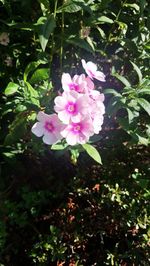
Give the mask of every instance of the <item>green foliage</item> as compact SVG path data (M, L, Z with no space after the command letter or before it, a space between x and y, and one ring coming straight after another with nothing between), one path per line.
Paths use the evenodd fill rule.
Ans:
M0 78L1 88L0 125L1 155L0 174L0 265L32 265L135 265L144 266L149 265L148 257L149 251L150 227L149 214L149 183L150 103L149 55L150 49L150 25L149 4L148 0L127 1L97 0L68 0L62 1L54 0L20 1L0 0L0 19L1 27L0 34L7 33L6 43L0 40ZM51 149L43 144L31 134L31 127L35 123L37 112L42 109L48 113L53 112L53 100L61 88L60 80L62 72L68 72L72 75L81 72L81 58L95 62L100 70L106 74L106 83L100 83L100 91L105 94L106 113L102 130L98 136L91 138L89 144L72 148L63 142L53 145ZM83 151L87 152L94 160L90 160Z

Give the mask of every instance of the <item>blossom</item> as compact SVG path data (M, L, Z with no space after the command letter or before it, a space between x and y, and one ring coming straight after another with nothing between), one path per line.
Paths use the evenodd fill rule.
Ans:
M78 75L74 75L74 76L71 80L71 75L70 77L69 73L63 73L61 81L62 82L62 86L64 90L65 91L69 91L73 90L80 93L86 93L86 91L93 89L94 89L94 84L90 78L85 76L85 74Z
M105 107L103 103L104 99L104 94L100 93L99 91L93 90L94 91L90 91L89 95L90 101L90 105L91 113L100 113L102 116L105 112Z
M81 94L84 90L85 84L85 80L84 80L82 75L75 75L71 80L71 75L70 77L69 73L63 73L61 81L62 82L62 86L64 90L64 91L68 91L73 90L79 92L81 92Z
M46 113L40 111L37 116L37 118L39 122L36 122L33 126L31 130L37 137L42 137L43 135L43 142L46 144L51 145L57 142L57 141L62 139L60 132L63 128L63 127L56 114L50 114L52 115L44 114Z
M4 32L0 35L0 44L5 45L3 46L7 46L10 40L9 39L8 33Z
M91 79L95 78L96 79L103 82L105 81L105 77L104 73L103 73L99 71L97 71L97 67L95 63L94 65L94 63L90 61L86 63L87 62L83 59L81 60L82 64L82 65L85 70L85 71L87 74Z
M94 130L91 118L88 116L83 117L85 118L81 117L80 119L81 120L76 123L72 122L65 127L65 128L61 133L64 138L66 138L67 143L72 146L78 144L84 144L90 139L88 138L94 134Z
M35 123L32 128L32 132L39 137L43 137L43 142L49 145L51 145L64 138L68 145L73 146L79 144L84 144L88 142L90 137L100 132L103 122L105 110L104 101L104 94L96 90L94 84L93 80L94 78L105 82L105 76L102 72L98 71L96 65L90 61L86 63L84 59L82 59L82 64L87 74L74 75L72 78L69 73L63 73L61 81L62 83L62 87L64 91L54 98L54 106L55 114L48 115L43 112L39 112L37 116L38 122Z
M80 94L75 91L69 91L71 92L65 91L64 91L61 96L57 96L54 101L55 103L54 109L58 114L59 119L65 124L69 124L69 123L71 119L74 123L75 122L80 119L81 116L85 114L86 114L88 106L88 98L86 95Z

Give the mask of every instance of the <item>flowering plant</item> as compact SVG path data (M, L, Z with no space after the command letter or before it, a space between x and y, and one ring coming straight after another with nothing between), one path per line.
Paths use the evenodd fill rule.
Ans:
M61 78L63 92L58 96L54 100L54 109L56 113L50 114L45 114L44 112L40 111L37 116L38 122L35 123L32 128L32 132L38 137L42 137L44 144L52 145L51 149L60 149L60 146L56 144L59 143L64 144L61 147L74 146L81 144L83 148L87 151L90 156L94 158L97 162L101 163L100 155L96 149L91 145L87 144L90 138L95 134L99 134L101 127L103 123L103 116L105 112L104 99L104 95L95 89L94 79L104 82L105 80L105 75L101 72L97 70L97 66L92 62L87 62L87 64L83 58L82 60L82 65L87 75L83 74L79 75L75 75L72 79L69 73L63 73Z

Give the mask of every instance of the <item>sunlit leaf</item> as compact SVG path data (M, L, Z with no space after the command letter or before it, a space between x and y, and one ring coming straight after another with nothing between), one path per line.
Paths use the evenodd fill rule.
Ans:
M111 89L105 89L104 92L104 94L113 94L115 96L120 96L121 98L121 94L116 91L117 90Z
M49 69L47 68L39 68L41 69L37 69L33 74L30 79L30 80L31 85L32 83L36 83L44 80L47 80L49 76Z
M34 61L29 63L25 69L24 74L24 80L26 83L29 74L30 72L35 70L41 63L40 59L39 61Z
M135 3L131 4L129 3L125 3L124 6L127 7L135 9L137 11L141 10L140 9L140 7Z
M37 106L40 107L40 104L38 99L39 97L38 92L32 87L30 83L26 82L25 83L25 84L27 87L29 95L31 102L32 103Z
M114 21L108 17L106 16L102 16L98 18L97 21L103 23L108 23L112 24Z
M63 144L65 143L56 143L58 144L53 144L51 147L52 150L61 150L65 149L68 145L67 143Z
M15 83L11 82L9 82L4 92L5 95L8 96L9 96L17 92L19 87L19 85Z
M114 73L113 76L115 77L123 83L126 87L130 87L131 85L129 81L123 76L119 75L118 73Z
M89 156L93 158L94 160L100 164L102 164L101 157L99 153L96 148L89 144L82 144L82 147L85 149Z
M148 114L150 117L150 103L146 100L143 98L138 98L137 100L139 104Z

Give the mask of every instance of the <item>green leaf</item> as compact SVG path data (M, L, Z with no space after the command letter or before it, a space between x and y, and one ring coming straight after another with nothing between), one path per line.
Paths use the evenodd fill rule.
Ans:
M38 0L38 1L40 4L43 15L46 15L48 12L50 8L50 5L49 0Z
M17 92L19 87L19 85L15 83L11 82L9 82L4 92L5 95L8 96L13 94Z
M30 79L30 80L31 85L32 83L36 83L44 80L47 80L49 76L49 69L47 68L39 68L41 69L37 69L33 74Z
M76 37L72 37L72 35L70 38L65 41L69 43L70 43L83 49L89 52L93 53L94 51L92 47L84 40Z
M57 143L59 144L54 144L51 146L51 150L61 150L65 149L68 145L67 143L63 144L64 143Z
M133 3L134 4L125 3L124 6L127 7L135 9L136 11L140 11L140 8L137 4Z
M53 31L56 26L55 18L54 17L52 13L49 17L40 17L37 23L37 24L39 28L39 38L41 46L43 51L45 51L50 35Z
M138 139L138 144L142 144L143 145L148 146L149 142L148 138L146 138L136 133L137 134L135 134Z
M91 47L94 52L95 50L94 44L92 39L88 36L86 39L86 40Z
M116 77L116 78L122 82L126 87L131 87L131 85L129 81L124 77L120 75L117 73L112 73L112 76Z
M150 117L150 103L146 100L143 98L138 98L137 101L139 104L148 114Z
M131 61L130 61L133 67L137 74L139 79L139 83L141 83L142 79L142 74L139 68L136 64Z
M111 89L106 89L102 92L104 92L104 94L113 94L115 96L120 96L121 98L121 94L116 91L117 90Z
M149 95L150 95L150 87L146 87L148 88L143 88L138 91L138 94Z
M99 32L102 38L105 39L106 37L105 33L101 28L97 26L96 28Z
M72 0L66 0L62 6L57 9L57 13L64 12L70 13L74 13L80 11L81 9L88 8L88 12L91 12L89 7L86 4L85 6L85 2L82 0L76 0L78 1Z
M39 61L35 62L37 61L30 62L25 69L24 74L24 80L26 83L29 74L30 72L35 70L41 63L40 59Z
M128 118L129 124L131 124L134 118L139 116L139 112L135 111L136 110L132 110L128 108L126 109L128 114Z
M40 107L40 104L38 99L39 97L38 92L29 84L31 83L25 82L25 84L28 90L30 100L32 101L30 102L39 107Z
M97 162L100 164L102 164L101 158L99 153L96 148L89 144L82 144L82 146L86 151L90 157L91 157Z
M108 23L112 24L114 21L111 19L105 16L102 16L98 18L97 21L98 22L104 23Z

